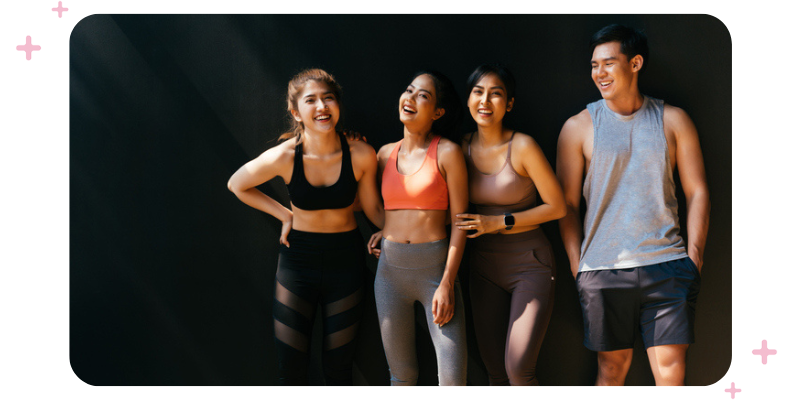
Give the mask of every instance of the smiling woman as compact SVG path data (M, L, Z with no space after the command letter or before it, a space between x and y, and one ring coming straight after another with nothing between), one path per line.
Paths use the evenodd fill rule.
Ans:
M278 356L296 348L274 343L274 319L300 333L305 329L275 311L299 315L274 302L279 257L282 271L300 249L303 221L319 217L313 234L325 237L351 229L333 196L316 196L322 188L343 179L332 191L348 186L340 138L327 128L296 120L288 110L303 107L302 98L287 104L287 83L299 72L316 65L333 74L343 90L325 80L339 107L335 130L355 128L366 134L374 150L403 139L399 100L420 64L435 67L454 80L465 114L470 88L463 84L480 62L503 62L517 75L515 100L510 114L492 104L491 116L515 130L510 163L520 163L515 147L532 136L550 162L555 162L558 138L565 120L602 95L590 77L591 49L586 42L600 28L614 22L645 28L656 46L639 81L641 91L681 106L696 125L706 167L713 217L704 254L702 292L697 303L696 340L687 357L686 385L712 385L727 374L731 358L732 197L731 37L723 22L710 15L468 14L446 15L367 14L189 15L95 14L78 21L69 38L69 169L69 362L78 377L91 385L278 385ZM579 298L557 222L538 227L552 243L556 273L554 307L536 364L536 379L544 386L593 385L597 375L597 354L583 346L583 321ZM389 377L372 290L377 260L368 256L353 376L354 385L388 385ZM287 168L257 189L283 206L272 215L244 205L224 186L233 173L266 151ZM331 334L343 330L317 308L311 342L286 340L300 347L309 342L308 384L324 385L322 357ZM419 385L437 384L437 357L419 306L415 304ZM457 133L475 132L471 152L480 172L497 173L507 156L506 144L490 148L500 154L481 157L475 117L465 118ZM472 241L509 238L509 234L485 235L468 241L459 274L467 321L473 321L475 281L471 280ZM468 385L488 385L472 323L467 322ZM655 384L641 337L637 337L627 385ZM410 141L404 138L396 164L402 174L411 174L421 167L424 150L407 153ZM347 141L354 178L363 186L359 156L362 143ZM283 213L293 214L287 249L280 242ZM431 127L432 134L446 135L439 125L455 113L449 107ZM678 189L680 228L687 227L684 192ZM370 225L356 212L362 240L369 239ZM286 141L275 142L289 128L287 121L300 127ZM768 135L750 135L753 144L766 143ZM474 35L477 27L497 27L488 34ZM446 139L442 138L436 147L441 162ZM499 172L504 176L514 175L514 164ZM255 162L248 174L259 174L261 162ZM407 102L419 114L422 101ZM295 186L290 200L285 183ZM514 211L516 230L523 220Z
M281 245L276 276L273 308L275 340L280 382L285 385L308 384L309 349L314 317L318 303L322 305L324 338L323 351L323 366L326 385L352 385L352 365L356 347L355 341L361 314L361 304L365 265L363 244L353 212L353 204L358 194L366 215L379 227L383 225L383 211L379 201L375 182L376 160L374 150L364 142L349 141L335 129L339 118L339 102L342 90L331 75L317 68L299 73L289 84L287 102L294 126L293 130L281 136L289 140L267 151L241 168L231 177L228 186L242 202L277 218L283 222L280 238ZM282 178L287 185L291 200L291 212L255 187L277 176Z
M460 120L460 106L452 83L441 73L428 71L416 74L401 96L398 107L399 117L404 126L403 140L383 146L377 156L382 179L381 188L386 210L386 228L369 239L372 250L382 236L381 249L376 251L380 256L375 281L376 304L382 339L390 371L392 385L416 385L419 374L414 326L414 303L419 300L426 312L428 330L436 351L439 385L466 385L467 369L465 314L457 273L465 245L465 233L452 226L448 241L446 221L465 211L467 204L466 168L459 147L445 137L454 134Z

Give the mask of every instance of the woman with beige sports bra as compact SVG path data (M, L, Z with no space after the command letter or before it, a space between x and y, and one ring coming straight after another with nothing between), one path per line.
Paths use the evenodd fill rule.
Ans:
M462 143L469 174L469 198L477 214L464 213L457 215L456 227L470 233L470 292L476 337L480 354L488 372L491 385L537 385L536 362L553 307L555 276L553 251L539 224L564 217L566 210L564 194L551 167L537 143L529 136L503 127L503 117L514 108L515 80L507 68L498 64L485 64L478 67L468 79L469 96L468 108L477 125L477 132L467 135ZM541 204L537 205L537 191L541 198Z
M369 245L371 253L380 255L375 280L376 303L382 339L390 371L392 385L416 385L418 376L415 337L414 302L419 301L425 308L429 333L434 344L438 366L439 385L466 385L466 366L465 313L459 285L456 279L466 240L465 232L451 226L450 236L446 228L447 218L455 219L456 214L466 211L468 202L466 167L460 146L445 137L454 137L460 124L460 105L453 84L440 73L430 71L417 74L401 96L398 109L404 128L403 140L383 146L378 153L378 172L385 211L385 229L371 238ZM375 247L382 234L380 250Z

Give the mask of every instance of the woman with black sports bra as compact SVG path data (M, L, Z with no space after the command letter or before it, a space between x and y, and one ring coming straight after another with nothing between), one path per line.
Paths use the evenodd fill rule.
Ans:
M454 134L460 122L460 106L453 86L444 76L436 72L423 72L417 74L401 96L398 108L405 135L401 141L383 146L377 154L386 218L385 229L370 239L370 251L380 255L375 281L375 294L382 339L390 371L392 385L416 385L418 376L415 336L414 302L419 301L426 310L428 327L436 352L440 385L466 385L466 353L464 311L459 284L456 275L462 257L466 239L463 231L451 227L449 240L446 225L449 211L451 218L467 209L467 172L459 145L444 137ZM380 251L375 247L383 235Z
M275 340L280 382L285 385L307 385L310 339L317 303L321 304L323 316L323 371L327 385L352 385L352 365L355 348L355 338L361 316L361 303L365 264L363 244L353 212L356 195L368 218L379 227L383 226L384 216L376 186L376 154L372 147L361 141L349 141L336 130L339 114L340 87L330 74L318 69L310 69L297 74L289 83L287 101L295 130L281 136L286 141L268 150L239 169L230 179L228 187L245 204L276 217L283 222L273 310ZM275 177L281 177L288 187L291 201L291 211L255 187Z
M503 127L503 116L514 108L515 82L510 70L499 64L487 64L477 67L468 80L469 95L468 108L477 125L477 132L466 137L461 144L468 164L470 201L477 210L476 214L458 214L455 225L460 229L470 232L470 293L477 344L492 385L536 385L536 361L552 311L555 285L555 269L552 248L538 225L565 216L566 210L563 192L551 167L537 143L529 136ZM537 206L537 188L543 202Z

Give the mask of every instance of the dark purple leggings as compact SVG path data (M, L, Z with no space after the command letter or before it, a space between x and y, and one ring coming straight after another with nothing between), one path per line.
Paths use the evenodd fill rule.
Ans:
M553 254L550 244L540 228L531 231L508 235L496 234L483 235L470 241L470 292L475 332L481 357L487 369L491 385L537 385L536 366L539 351L552 313L555 283L555 270Z

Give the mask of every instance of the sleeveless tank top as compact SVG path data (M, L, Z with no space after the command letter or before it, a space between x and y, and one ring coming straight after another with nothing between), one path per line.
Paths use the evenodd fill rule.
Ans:
M293 171L291 180L287 186L292 204L299 209L308 210L339 209L347 207L353 204L357 191L357 182L354 175L350 154L349 146L344 136L339 134L341 144L342 156L339 178L332 186L313 187L306 179L303 164L302 142L298 143L295 148Z
M580 271L627 268L650 265L678 259L686 256L683 240L679 234L678 204L663 123L664 101L645 97L641 108L631 115L623 116L611 111L603 99L586 106L592 118L594 132L593 153L584 183L583 192L587 207L584 223L584 238L581 249Z
M419 170L409 175L402 175L397 169L397 155L403 140L396 145L391 154L384 169L382 177L381 191L385 210L408 209L447 210L449 203L447 185L438 168L437 152L440 136L434 136L427 150L425 158Z
M535 205L537 200L537 190L531 178L521 176L514 169L511 163L511 146L515 132L513 132L508 144L508 150L505 162L498 172L491 174L483 174L475 165L471 156L471 146L468 146L467 162L469 170L469 199L475 206L478 214L487 215L498 215L508 212L516 212L529 209ZM469 140L471 144L473 134Z

